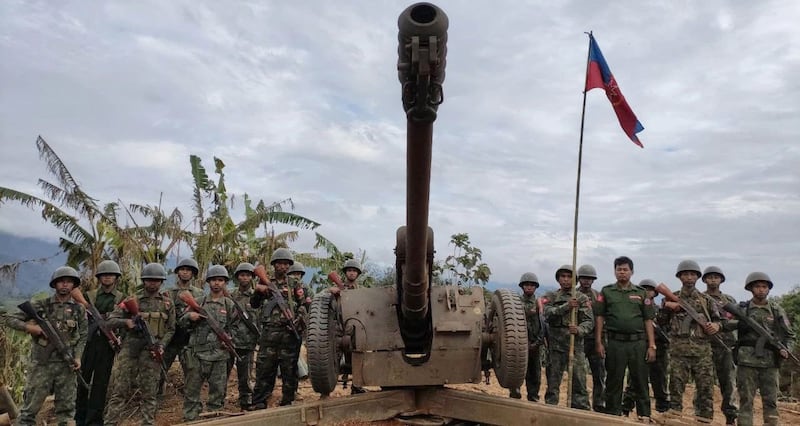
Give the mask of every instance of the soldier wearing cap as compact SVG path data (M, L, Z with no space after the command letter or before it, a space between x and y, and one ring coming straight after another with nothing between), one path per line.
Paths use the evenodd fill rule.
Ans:
M739 339L736 347L737 357L737 382L740 405L738 425L749 426L753 424L753 404L756 391L760 391L763 408L763 421L765 425L779 425L779 415L777 404L779 369L780 361L788 359L789 353L784 349L779 350L768 345L761 355L757 349L761 336L744 321L739 321L737 325ZM762 272L751 272L746 279L745 289L752 293L752 297L749 301L741 302L740 307L746 315L775 336L788 348L792 348L794 344L795 334L782 307L774 301L767 299L769 292L773 287L773 282L767 274Z
M595 347L595 334L593 328L591 332L584 337L584 353L591 371L593 381L592 404L593 410L599 412L605 412L605 388L606 376L604 360L598 356ZM596 304L599 293L591 287L597 278L597 272L593 265L586 264L578 267L578 279L579 285L578 290L589 298L593 306Z
M523 289L523 293L520 298L525 311L528 341L528 363L525 381L528 401L537 402L539 399L539 394L541 382L541 349L544 345L544 335L540 321L540 314L535 293L540 284L538 278L534 272L527 272L521 275L519 282L519 287ZM510 390L510 398L521 399L520 388L514 388Z
M543 298L544 314L549 328L548 351L548 361L546 366L547 384L545 396L545 403L557 406L559 399L559 391L564 372L568 371L570 343L570 336L574 336L573 378L567 378L572 380L572 400L568 403L571 408L590 410L586 385L586 369L585 356L583 352L583 337L592 331L594 324L594 318L591 301L583 293L577 292L576 297L572 298L573 270L571 265L563 265L556 271L555 276L561 288L557 291L546 294ZM577 309L577 324L571 324L571 313L573 309Z
M722 397L721 410L725 417L727 425L734 425L738 414L738 398L735 391L736 387L736 368L730 348L734 347L736 343L736 327L739 323L729 312L719 312L727 317L728 323L723 330L719 334L725 344L724 346L715 339L711 341L714 369ZM717 305L722 306L728 303L737 303L734 297L721 292L720 285L725 282L725 276L720 268L716 266L709 266L703 271L702 280L706 285L706 290L704 294L713 299ZM701 397L698 392L696 398Z
M637 412L645 421L649 420L651 410L647 378L648 372L646 362L653 362L656 357L656 349L653 325L655 314L652 303L644 289L633 284L630 279L634 272L633 260L625 256L614 259L615 283L604 286L600 292L596 305L597 320L595 330L596 351L605 361L607 377L606 398L606 413L614 415L621 415L623 386L626 370L630 370L631 385L637 397L636 404ZM603 339L605 331L608 350Z
M76 370L80 375L81 359L87 337L87 322L85 308L72 299L70 292L80 285L80 275L73 267L63 266L53 272L49 285L56 291L51 297L30 302L34 310L52 325L72 352L74 359L72 363L68 363L62 358L57 350L50 351L46 347L48 343L40 326L30 322L31 318L22 312L10 315L5 321L6 325L16 330L23 331L32 336L31 354L24 387L24 402L19 416L15 421L17 425L36 425L36 417L48 395L54 393L55 415L59 424L74 424L76 393Z
M690 377L695 381L697 396L694 400L695 421L702 423L711 423L713 419L713 361L710 336L719 332L722 327L722 320L714 303L698 291L695 286L702 273L699 264L692 260L684 260L679 263L675 274L682 284L681 289L674 294L695 309L698 313L706 318L706 325L702 326L692 319L676 302L664 301L663 312L670 325L670 381L669 385L670 397L670 407L669 414L674 417L682 416L684 391Z
M103 413L106 405L107 391L114 361L115 353L108 340L97 326L93 324L96 320L93 319L89 327L89 333L86 347L83 353L81 374L86 382L91 384L90 390L80 386L77 391L76 410L75 419L78 426L103 424ZM106 318L123 299L124 295L116 288L118 280L121 275L121 270L118 264L111 260L104 260L98 265L95 276L99 284L98 288L86 292L84 297Z

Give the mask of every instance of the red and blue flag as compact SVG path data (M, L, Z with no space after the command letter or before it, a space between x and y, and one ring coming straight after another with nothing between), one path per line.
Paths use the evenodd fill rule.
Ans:
M613 75L597 43L592 34L589 34L590 40L589 55L587 71L585 92L595 88L600 88L604 89L609 100L610 101L622 128L628 137L636 144L641 147L644 147L636 134L645 129L639 121L621 92Z

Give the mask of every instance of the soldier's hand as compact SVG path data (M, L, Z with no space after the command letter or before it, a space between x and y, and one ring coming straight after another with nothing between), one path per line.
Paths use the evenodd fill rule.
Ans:
M720 324L716 323L708 322L704 327L704 329L705 333L709 335L713 335L718 333L720 329Z
M80 370L81 366L81 362L80 359L77 358L73 360L72 369L76 371Z
M132 329L135 328L135 323L133 319L126 319L125 322L126 326L128 329Z
M656 349L651 346L649 346L646 353L646 362L650 363L655 362L657 357L656 353Z
M272 292L271 291L270 288L266 285L260 284L256 284L255 289L255 291L268 295Z
M202 318L202 315L196 312L189 312L188 314L190 321L197 321Z
M781 349L779 352L780 357L784 359L788 359L789 357L789 352L785 349Z
M681 309L680 304L676 302L666 301L664 304L665 308L675 312L679 311Z
M573 298L568 301L568 306L571 308L577 309L580 306L577 299L575 298Z
M33 336L36 336L43 335L43 331L39 325L37 324L29 324L29 323L25 325L25 331Z
M601 341L600 343L598 340L595 344L595 350L598 355L602 358L605 358L606 355L604 346Z
M330 288L329 289L330 293L334 295L334 296L338 296L340 292L340 288L338 287L332 287Z
M578 329L577 325L570 325L569 328L569 334L576 335L578 334Z

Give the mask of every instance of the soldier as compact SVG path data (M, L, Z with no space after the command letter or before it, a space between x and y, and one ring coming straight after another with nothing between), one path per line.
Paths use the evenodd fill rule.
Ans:
M288 321L283 314L270 290L256 291L250 300L253 308L260 309L262 336L259 342L259 351L256 364L256 382L250 410L265 409L274 387L279 365L282 373L282 396L280 406L290 405L294 399L298 384L296 354L299 347L299 342L289 327ZM285 299L292 307L293 301L289 296L288 269L294 262L294 255L287 248L278 248L272 254L270 262L274 269L274 276L271 280L275 287L285 294Z
M594 328L591 332L584 337L584 353L587 359L591 372L593 380L592 403L593 410L599 412L605 412L605 385L606 375L604 361L597 353L595 349L595 343ZM597 273L595 268L591 265L583 265L578 268L578 279L580 286L578 290L589 298L593 307L597 301L598 292L592 288L593 283L597 278Z
M632 260L624 255L614 260L614 266L616 283L603 286L597 299L596 308L597 319L595 330L596 351L600 357L604 358L607 376L606 399L606 413L618 416L622 414L622 393L626 370L630 370L631 384L637 397L636 404L637 412L643 421L649 421L651 410L649 394L647 387L647 362L652 362L657 355L652 322L655 315L652 302L643 288L632 284L630 279L634 272L634 265ZM608 351L603 339L604 330L606 332Z
M75 419L78 426L89 425L102 425L108 387L115 355L115 352L108 340L97 326L89 326L90 331L87 342L82 359L82 374L86 382L91 384L91 391L78 386L77 394ZM122 275L119 265L111 260L104 260L98 266L95 276L100 284L99 289L95 289L86 293L85 297L105 318L125 296L116 289L118 278Z
M738 411L737 395L735 394L736 382L736 368L730 348L734 347L736 343L735 331L738 321L732 318L730 313L724 312L728 323L725 328L731 330L719 332L720 336L725 345L724 346L715 339L711 341L714 368L722 397L721 410L726 418L726 425L735 425ZM715 266L709 266L703 271L702 280L707 285L706 295L713 299L718 306L723 306L728 303L736 303L735 298L720 291L720 285L725 282L725 277L721 269ZM697 393L696 398L701 394Z
M745 321L738 321L737 326L739 339L736 347L738 367L737 378L739 399L741 403L738 420L739 425L748 426L753 425L753 401L757 390L761 393L763 409L763 421L765 425L779 425L779 413L777 407L778 378L780 361L789 358L788 350L775 348L768 345L763 353L759 354L757 347L762 336L748 325ZM780 340L788 348L793 348L795 335L788 321L788 317L783 309L777 302L767 299L769 292L773 287L773 283L768 275L762 272L753 272L747 275L745 289L752 293L752 299L739 304L747 317L751 318Z
M353 259L348 259L345 263L342 269L345 275L344 287L348 289L353 289L358 288L357 278L362 274L361 264L357 260Z
M579 409L590 410L586 385L586 373L585 356L583 352L583 337L592 331L594 324L594 319L591 302L584 293L577 292L575 298L572 297L573 274L572 265L563 265L556 271L555 276L561 288L557 291L546 294L543 298L544 312L549 329L548 348L548 361L546 366L547 384L545 396L545 403L557 406L559 399L559 391L564 372L568 370L570 342L570 335L574 336L574 350L572 386L572 398L570 407ZM571 309L577 309L577 324L571 324Z
M541 353L540 349L544 346L544 335L540 321L540 314L535 293L540 284L536 275L532 272L526 272L520 278L519 285L523 291L521 301L525 310L528 340L528 365L525 379L528 401L538 402L541 380ZM510 398L521 399L521 395L519 387L510 390Z
M656 348L656 361L648 364L648 373L650 384L656 403L656 411L662 413L669 410L669 396L667 383L668 365L669 359L668 355L669 341L664 325L658 322L663 315L659 315L660 310L655 303L655 298L657 293L655 289L656 285L655 281L648 279L643 279L638 285L647 291L647 296L656 312L654 326ZM631 380L629 376L628 384L623 395L623 414L627 416L629 412L633 410L637 397L631 385Z
M31 355L24 388L24 402L19 416L14 423L18 425L35 425L37 415L48 395L54 392L55 400L55 415L59 424L74 424L76 393L76 372L80 373L82 353L87 339L87 322L85 308L74 301L70 295L71 290L80 285L80 274L68 265L56 269L52 275L49 285L55 290L55 294L49 298L30 302L33 309L53 326L74 357L72 364L66 362L57 349L50 352L46 346L55 344L45 339L43 330L38 324L30 323L31 318L22 312L10 315L6 320L6 325L14 329L28 333L32 336Z
M231 325L233 343L240 360L236 361L236 357L230 356L228 361L227 372L229 376L235 362L236 363L240 409L247 409L251 404L252 390L250 379L253 361L253 354L259 337L245 323L246 319L238 312ZM250 299L253 294L253 274L254 268L252 264L244 262L239 264L234 272L234 277L237 282L237 288L231 293L230 298L238 303L241 308L246 309L252 324L258 327L257 312L250 304Z
M343 290L349 290L359 288L357 281L362 272L360 263L354 259L349 259L343 265L342 270L345 275L345 280L343 284ZM345 351L344 358L344 363L341 367L340 371L345 375L352 374L352 353ZM361 387L353 385L351 388L351 394L357 394L367 392ZM341 289L335 286L330 288L330 292L337 297ZM349 324L344 334L352 335L353 326ZM339 312L341 318L341 307L337 301L336 308ZM346 384L346 379L342 382Z
M701 315L705 316L708 322L705 327L692 320L678 303L665 301L663 311L670 325L670 380L669 389L671 402L669 413L673 416L681 417L683 406L683 394L690 375L695 381L697 397L694 402L696 420L701 423L710 423L713 419L713 376L712 351L709 336L717 333L721 328L721 319L714 303L702 295L694 286L702 274L699 265L694 260L683 260L677 267L676 276L682 283L682 289L674 294L689 304Z
M171 340L175 330L175 308L168 295L159 293L161 285L166 278L166 271L161 264L151 263L144 266L141 273L143 291L133 297L139 308L139 318L147 325L147 329L136 326L133 313L118 305L109 317L109 325L114 328L125 327L129 329L123 338L121 351L117 356L112 374L111 391L106 408L104 421L106 425L115 425L122 422L122 412L135 387L139 388L141 395L141 416L143 425L154 425L157 402L157 388L162 367L161 361L164 351L164 346ZM146 330L150 333L157 343L153 346L149 344Z
M170 297L175 309L176 318L178 318L186 311L186 304L179 298L179 294L185 291L189 291L195 300L204 296L203 290L193 284L199 272L199 267L196 261L191 258L185 258L179 261L175 269L175 273L177 278L175 287L171 289L167 290L166 294ZM163 359L165 372L169 371L176 357L177 357L181 366L183 377L187 377L186 359L183 352L189 340L189 331L182 326L178 325L172 338L166 346ZM163 373L158 386L159 397L163 395L164 385L166 378Z
M179 324L191 332L186 352L187 375L183 415L184 421L195 421L203 408L200 396L202 385L208 382L208 401L206 405L207 411L219 411L223 408L226 393L227 365L230 355L208 322L214 320L225 332L229 334L235 311L232 300L225 296L223 292L228 282L228 273L223 265L212 265L206 275L206 281L209 285L210 293L198 300L198 304L205 310L206 317L197 312L189 310L180 317Z

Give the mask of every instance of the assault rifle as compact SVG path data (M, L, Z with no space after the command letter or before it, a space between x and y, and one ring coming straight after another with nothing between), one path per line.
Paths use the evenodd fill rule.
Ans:
M237 353L233 344L231 336L227 333L213 317L209 315L205 308L201 307L189 292L181 292L178 297L187 304L188 308L199 314L206 322L215 334L224 347L237 361L241 361L241 357Z
M223 290L224 295L230 298L233 303L235 308L237 311L240 318L244 324L252 333L256 335L259 340L261 337L261 332L258 328L253 321L251 316L246 310L246 309L227 293L227 291Z
M296 325L294 315L287 301L285 300L277 286L270 280L265 268L263 265L258 265L254 271L260 282L256 286L256 291L263 293L271 292L273 298L281 311L282 315L288 322L288 327L293 333L296 338L300 340L301 336Z
M124 309L132 315L132 319L134 323L134 329L141 333L144 337L146 341L146 346L153 360L158 362L165 377L167 377L167 372L163 360L163 348L162 346L152 333L146 321L142 318L137 299L131 297L124 300L121 304Z
M544 300L541 298L537 298L537 306L539 315L540 327L540 336L538 340L544 347L548 347L549 343L548 341L549 337L549 327L544 314Z
M705 329L706 325L710 323L706 318L706 317L700 314L688 303L674 294L665 284L661 283L655 287L656 291L664 296L667 301L678 303L683 310L696 322ZM730 348L727 346L718 333L709 336L713 338L727 350L730 351Z
M44 318L38 314L29 301L25 301L17 307L30 318L32 318L42 330L48 343L44 349L48 358L53 350L57 351L61 359L73 367L77 365L73 352L69 346L64 341L59 333L55 328L50 321ZM80 383L88 390L90 387L83 377L79 370L74 370Z
M653 320L653 329L657 336L667 343L671 342L667 334L661 326L657 324Z
M800 359L795 355L791 351L786 345L773 334L752 318L747 315L738 304L731 302L721 306L724 310L732 314L756 332L759 336L755 346L755 355L762 358L764 354L765 345L768 344L777 350L785 350L796 364L800 365Z
M341 278L337 272L335 271L331 271L328 275L328 279L334 283L340 290L344 289L344 284Z
M94 327L90 329L90 337L96 329L99 329L108 342L111 347L115 352L119 352L121 348L121 340L113 331L104 317L95 306L86 300L79 288L76 288L71 291L72 298L78 303L84 306L92 317Z

